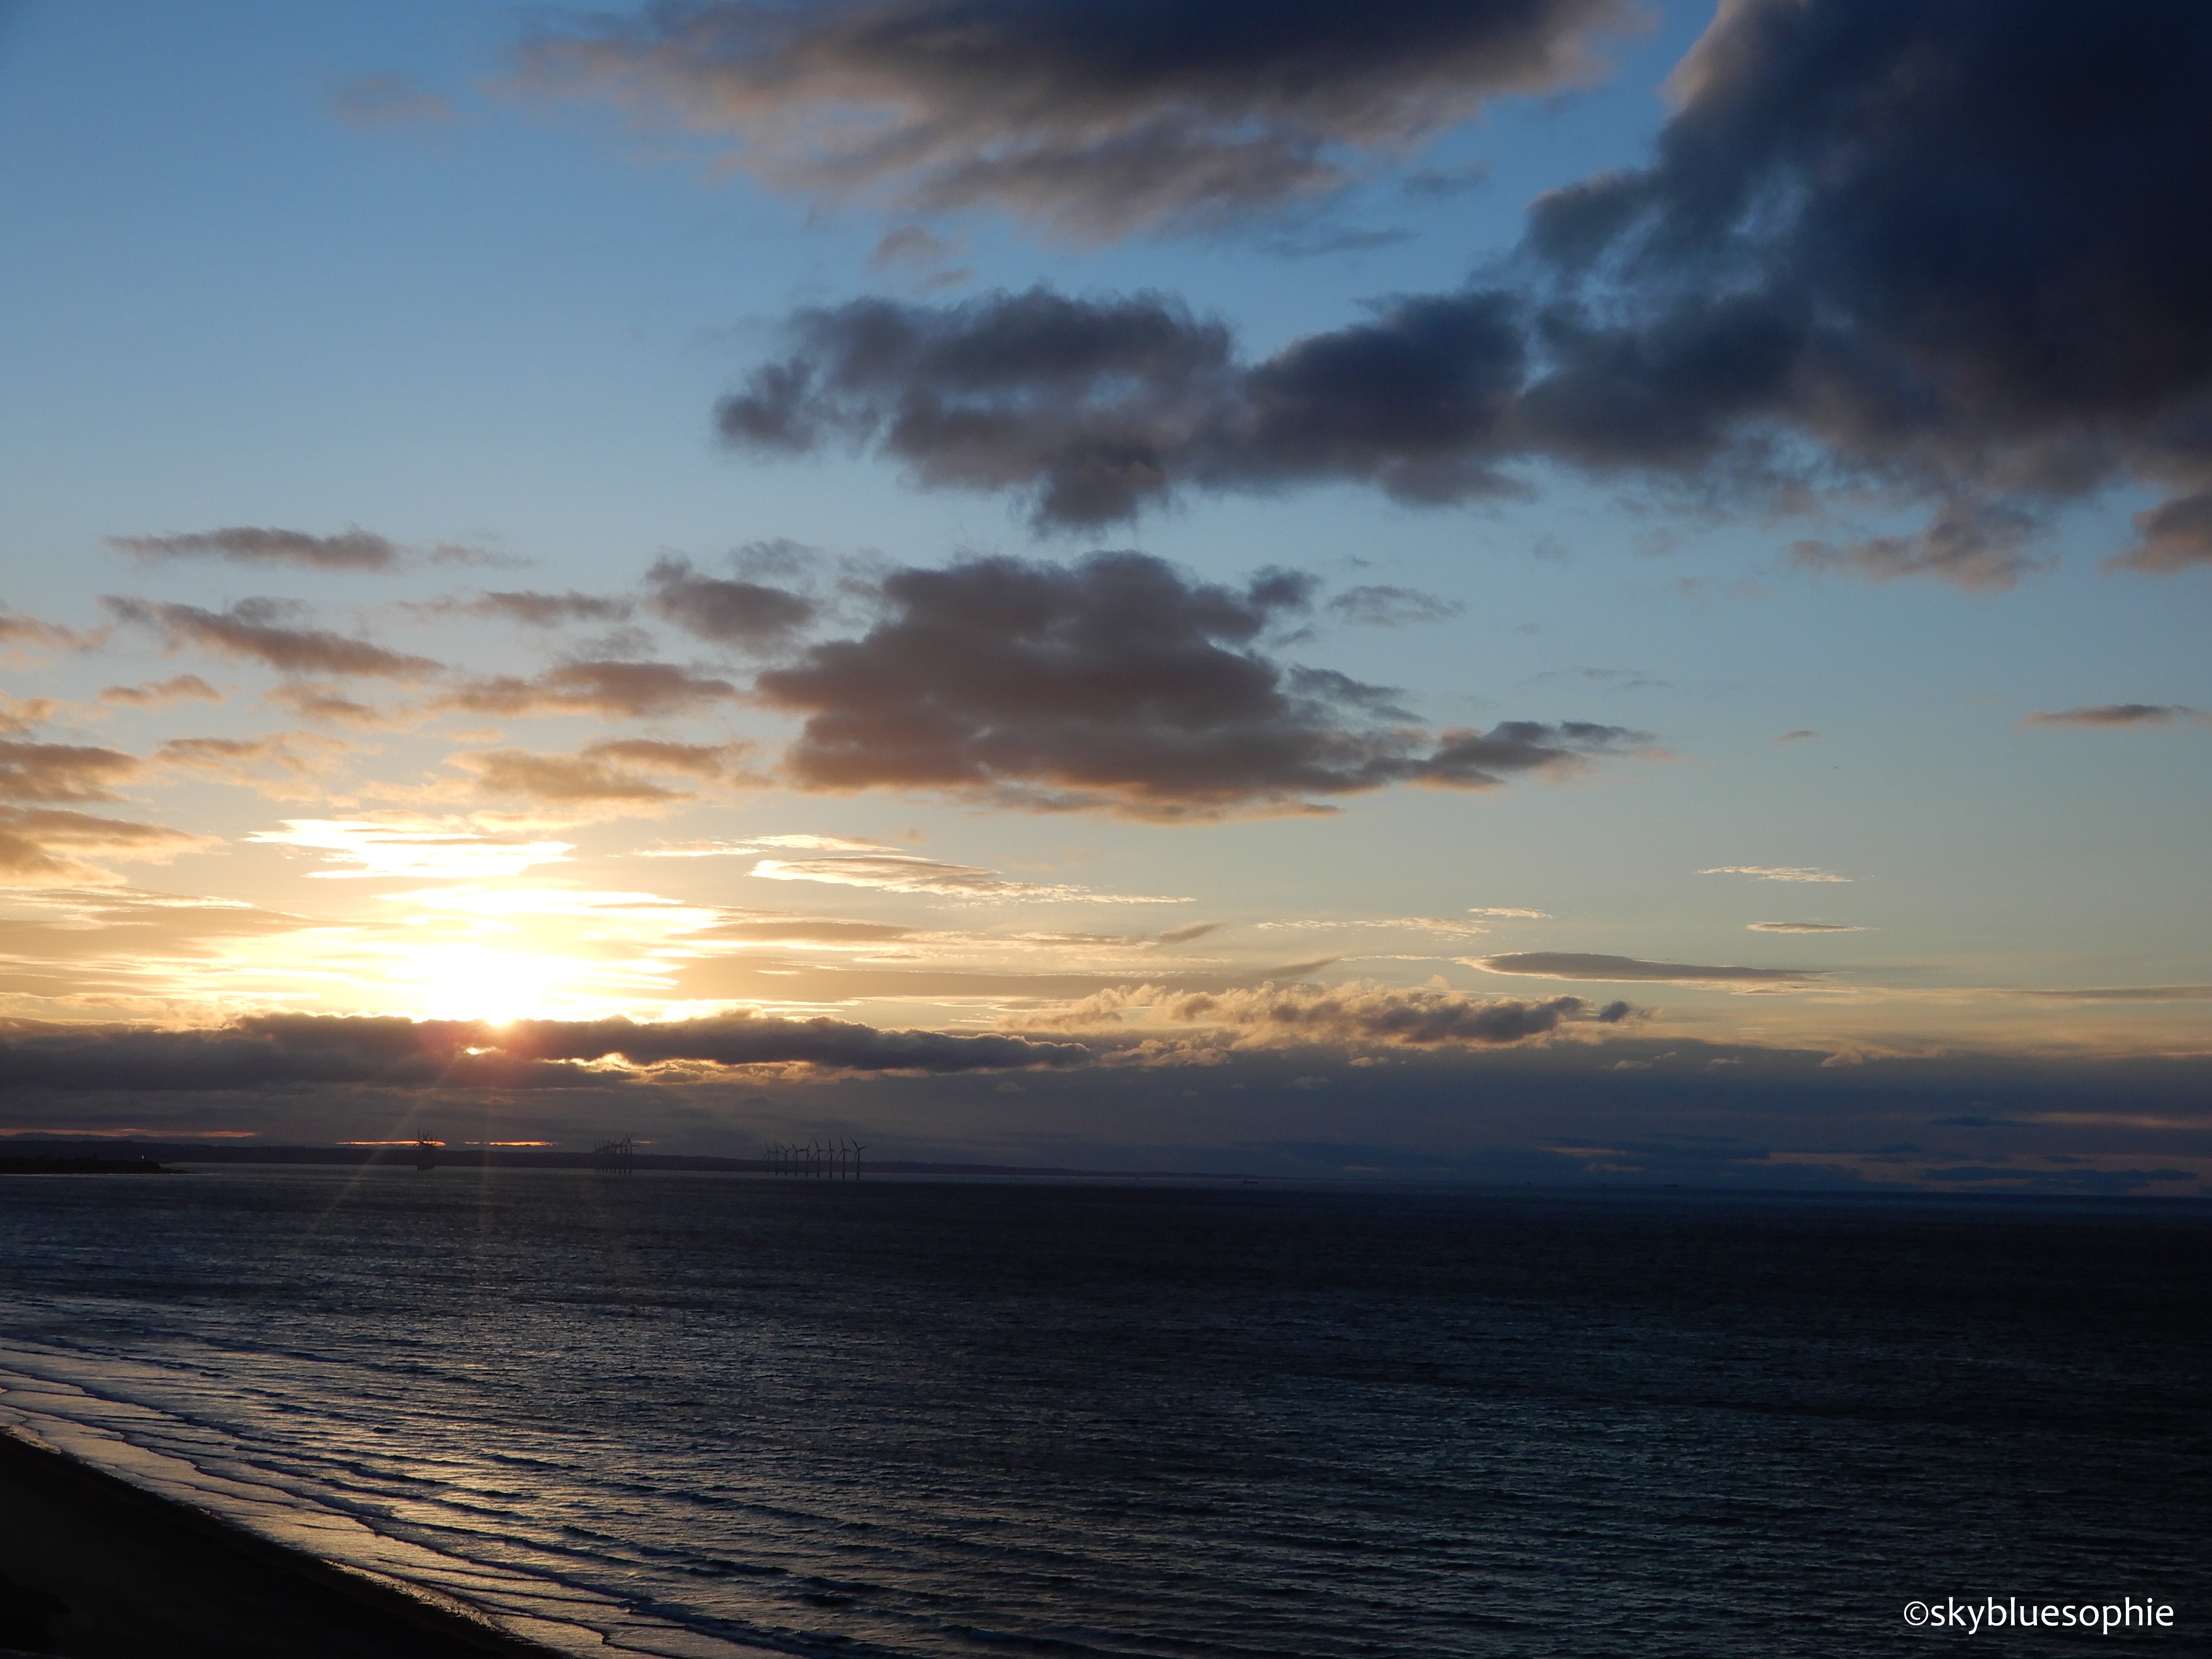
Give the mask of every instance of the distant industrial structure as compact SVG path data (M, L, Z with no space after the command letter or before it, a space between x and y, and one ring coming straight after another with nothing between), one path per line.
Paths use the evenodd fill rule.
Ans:
M763 1151L763 1164L768 1173L803 1178L860 1179L862 1172L862 1156L869 1147L839 1138L834 1140L811 1140L805 1145L771 1144Z
M592 1167L600 1172L629 1175L635 1173L635 1146L631 1137L626 1134L619 1139L603 1142L593 1147Z

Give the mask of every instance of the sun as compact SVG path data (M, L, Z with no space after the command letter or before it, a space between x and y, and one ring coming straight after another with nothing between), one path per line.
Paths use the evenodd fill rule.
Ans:
M454 943L412 945L396 954L384 977L398 994L397 1001L421 1017L442 1019L477 1019L498 1024L552 1012L571 1000L592 964L556 954L522 951Z

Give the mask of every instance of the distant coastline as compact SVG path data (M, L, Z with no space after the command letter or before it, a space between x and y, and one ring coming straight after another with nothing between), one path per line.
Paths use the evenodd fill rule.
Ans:
M146 1157L108 1158L94 1155L0 1156L0 1175L165 1174L176 1173L166 1165Z
M413 1167L422 1156L416 1142L371 1146L296 1145L235 1145L175 1142L87 1143L58 1139L50 1141L15 1141L26 1152L0 1158L0 1173L104 1173L123 1170L172 1171L167 1167L178 1164ZM605 1167L604 1156L588 1151L440 1146L434 1152L438 1167L590 1170ZM1018 1166L987 1164L871 1159L860 1178L886 1175L1091 1177L1138 1174L1054 1166ZM767 1159L636 1152L630 1158L637 1170L786 1174L785 1169Z

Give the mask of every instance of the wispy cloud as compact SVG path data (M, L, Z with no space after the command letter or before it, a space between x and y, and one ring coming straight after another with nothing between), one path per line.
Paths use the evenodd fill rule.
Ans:
M1255 924L1260 930L1292 930L1302 931L1364 929L1381 929L1413 931L1451 937L1475 937L1489 931L1479 924L1446 917L1420 916L1274 921Z
M358 76L337 88L331 96L331 110L344 124L363 129L411 125L442 125L459 120L459 112L443 94L418 87L401 75L391 73L375 73Z
M417 678L440 672L443 665L428 658L394 652L367 641L316 629L290 626L301 607L266 598L241 600L219 612L190 605L108 595L100 602L118 621L161 633L172 648L196 647L238 659L257 661L285 673Z
M1863 927L1811 921L1753 921L1746 925L1748 931L1798 934L1854 933L1866 930Z
M137 776L144 764L137 757L106 748L0 739L0 799L40 803L106 801L118 799L112 786Z
M1612 955L1571 952L1522 952L1463 960L1467 964L1492 974L1607 982L1644 981L1787 988L1814 986L1830 977L1829 970L1728 965L1706 965L1646 960Z
M2212 722L2212 714L2185 705L2130 702L2079 707L2059 711L2031 713L2021 720L2022 726L2047 726L2104 728L2166 725L2180 721Z
M750 873L766 879L814 882L961 899L1019 899L1104 903L1182 903L1193 902L1188 896L1109 894L1070 884L1029 883L988 869L946 863L904 854L861 852L806 860L762 859Z
M1741 875L1767 881L1813 884L1831 883L1850 883L1850 878L1815 867L1801 866L1725 866L1702 869L1697 873Z
M327 571L392 571L402 563L403 550L386 538L356 527L337 534L324 535L283 528L236 526L204 532L157 536L126 536L107 538L109 545L145 563L187 559L212 559L247 564L276 564Z
M129 707L152 708L186 700L221 702L224 695L197 674L179 674L158 682L146 682L135 686L114 685L105 688L97 695L101 702Z
M158 824L104 818L70 810L0 806L0 883L14 885L107 885L120 881L106 866L113 862L167 862L185 853L211 849L216 844L205 837Z
M475 713L508 715L549 714L639 718L679 714L738 697L738 689L730 682L661 662L598 659L560 664L532 678L501 675L468 681L443 699L444 706Z
M281 829L248 833L246 842L296 848L344 867L310 872L319 878L434 878L474 879L518 875L538 865L567 861L573 844L556 841L532 841L483 831L464 822L389 819L287 819Z

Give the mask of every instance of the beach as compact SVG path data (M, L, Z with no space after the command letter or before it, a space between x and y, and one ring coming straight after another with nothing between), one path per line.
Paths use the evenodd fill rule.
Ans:
M49 1653L73 1659L243 1659L248 1656L318 1656L333 1659L406 1655L411 1659L543 1659L547 1651L407 1593L295 1552L0 1431L0 1649Z

